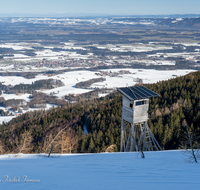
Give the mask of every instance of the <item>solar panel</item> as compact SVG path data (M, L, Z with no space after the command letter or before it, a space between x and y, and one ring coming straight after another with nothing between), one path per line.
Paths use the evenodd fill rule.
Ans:
M132 100L138 100L148 98L154 97L158 97L159 96L158 94L143 86L138 86L134 87L129 87L119 88L117 89L118 91L129 99Z
M139 94L139 96L143 99L147 97L147 95L139 90L140 89L134 88L133 91L138 94Z
M143 86L141 86L141 89L145 91L150 94L150 95L156 97L154 96L159 96L159 94L158 94Z
M150 92L149 92L147 88L142 88L142 87L141 85L140 91L149 96L152 96L154 94Z

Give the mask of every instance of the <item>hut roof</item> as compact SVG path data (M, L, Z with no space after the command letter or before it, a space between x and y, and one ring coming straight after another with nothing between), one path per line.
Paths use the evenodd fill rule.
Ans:
M129 87L119 88L117 90L122 94L128 98L130 100L137 100L149 98L153 97L157 97L159 96L158 94L143 86L137 86L133 87Z

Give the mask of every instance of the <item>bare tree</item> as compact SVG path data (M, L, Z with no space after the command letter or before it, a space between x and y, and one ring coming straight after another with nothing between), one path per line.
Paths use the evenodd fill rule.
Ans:
M28 152L31 148L30 146L31 146L32 137L31 135L31 131L25 131L24 133L20 135L16 144L17 148L17 152L20 153L22 153L22 151Z
M0 141L0 155L1 155L5 152L4 147L2 141Z
M68 132L69 133L64 132L61 137L61 139L59 139L58 144L60 144L61 148L61 153L71 153L71 152L74 148L76 144L76 142L73 137L73 134Z
M193 162L197 163L200 158L199 144L198 142L200 138L197 132L195 131L191 132L193 131L189 130L186 120L184 118L182 125L184 128L183 132L182 130L181 148L184 149L183 153L186 157L186 161L188 162L195 163Z
M58 132L56 136L53 138L51 134L50 134L49 138L47 138L44 145L45 151L45 153L51 154L52 153L57 153L61 152L61 154L64 153L72 153L72 152L75 148L77 144L77 139L73 137L76 135L71 130L69 127L67 131L64 131L68 126Z

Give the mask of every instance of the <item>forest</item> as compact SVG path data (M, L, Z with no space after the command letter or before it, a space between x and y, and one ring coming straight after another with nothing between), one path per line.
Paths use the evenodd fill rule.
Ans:
M31 83L33 84L23 84L21 83L14 86L10 85L7 86L7 85L2 84L2 82L0 82L0 91L4 90L3 91L8 94L26 93L32 93L36 90L45 89L51 89L65 85L64 84L61 80L53 79L48 79L46 80L40 80L33 82ZM1 92L0 93L1 95Z
M119 151L120 143L120 133L122 102L122 96L116 91L103 98L90 100L79 101L78 103L68 103L62 106L46 111L42 110L33 112L28 112L12 120L8 123L3 123L0 127L0 154L11 153L39 153L48 152L51 148L52 152L65 153L92 153L108 151L111 146L113 151ZM190 130L200 132L200 82L200 72L194 72L185 76L163 81L153 84L144 85L160 95L159 97L150 99L149 114L149 118L148 123L153 134L161 146L163 150L176 149L180 148L181 133L183 128L182 124L185 119ZM87 125L87 133L84 135L84 129Z
M77 88L88 88L94 83L106 81L106 79L104 78L95 78L93 79L92 79L82 82L77 83L75 86Z

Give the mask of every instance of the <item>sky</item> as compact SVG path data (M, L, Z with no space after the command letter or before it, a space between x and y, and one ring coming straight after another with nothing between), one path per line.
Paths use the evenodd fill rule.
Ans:
M0 14L10 13L9 14L17 13L42 14L55 13L78 14L103 14L112 15L116 14L127 15L152 15L175 14L200 14L200 0L136 0L77 0L4 0L6 1L1 0Z

